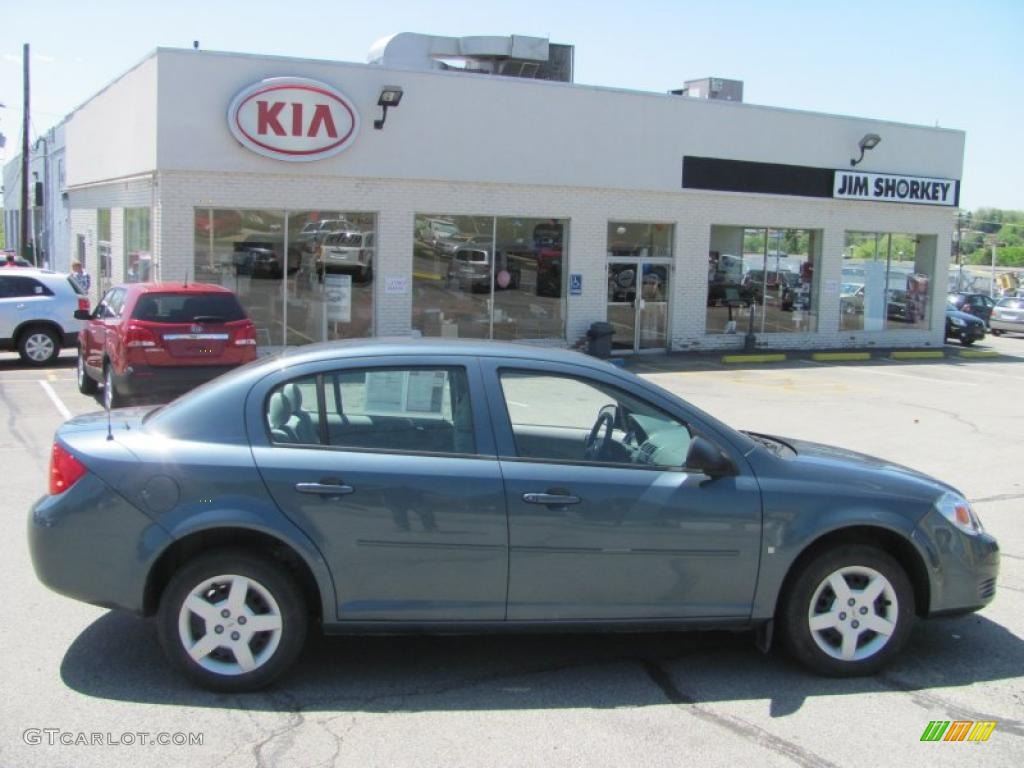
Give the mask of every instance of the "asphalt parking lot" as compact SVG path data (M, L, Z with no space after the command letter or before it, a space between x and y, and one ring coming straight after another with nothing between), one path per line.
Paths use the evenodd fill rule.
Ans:
M782 765L819 766L1024 765L1024 472L1020 467L1024 443L1024 338L986 338L1001 357L910 362L816 363L802 359L754 368L728 368L710 361L670 365L641 361L634 369L736 427L842 445L920 469L961 488L1003 548L996 601L976 616L918 623L906 653L880 677L835 681L811 676L777 650L763 657L748 634L555 635L502 637L313 639L296 669L271 691L240 696L216 695L192 688L166 668L152 622L71 601L42 588L31 569L25 536L27 510L45 490L52 433L65 416L99 409L96 401L77 393L71 353L56 367L30 371L9 354L0 355L0 463L6 500L0 538L0 572L8 607L0 628L0 766L226 766L577 766ZM930 720L997 722L986 743L919 741ZM202 734L202 745L146 744L161 735Z

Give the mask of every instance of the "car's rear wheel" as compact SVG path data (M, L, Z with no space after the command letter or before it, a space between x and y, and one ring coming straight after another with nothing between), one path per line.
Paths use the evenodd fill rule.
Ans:
M265 557L240 551L220 551L206 553L189 562L171 578L162 596L158 617L160 641L172 665L201 686L223 692L250 691L265 687L292 665L302 650L308 626L304 596L293 578L283 566Z
M873 674L889 662L904 646L911 630L915 614L913 589L905 572L894 559L884 552L869 546L847 545L824 552L808 563L796 576L784 598L779 629L785 644L796 659L816 672L832 676L852 676Z
M999 329L991 329L991 334L995 336L998 336L1002 335L1003 331Z
M30 365L41 366L50 363L57 358L60 352L60 341L56 333L51 329L41 326L27 328L18 338L18 351L22 360Z
M77 358L76 375L78 389L82 394L89 395L93 395L97 390L98 384L88 373L86 369L84 350L80 348Z
M120 407L124 404L124 398L117 390L113 375L113 366L108 362L104 367L104 390L103 395L104 405L108 410Z

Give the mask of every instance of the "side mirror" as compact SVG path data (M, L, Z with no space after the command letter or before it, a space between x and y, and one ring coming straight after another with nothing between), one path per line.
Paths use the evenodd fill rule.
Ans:
M701 472L709 477L718 477L736 475L737 471L731 460L709 441L703 437L697 436L691 441L686 458L685 469Z
M76 320L89 320L92 316L89 310L82 309L74 310L74 315L73 315Z

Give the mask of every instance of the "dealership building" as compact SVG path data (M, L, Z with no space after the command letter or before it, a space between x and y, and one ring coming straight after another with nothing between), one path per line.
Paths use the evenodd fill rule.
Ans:
M378 42L366 64L160 48L64 118L55 139L41 146L47 177L40 231L64 232L47 256L55 269L80 259L93 277L93 301L119 283L149 280L215 282L233 289L257 325L261 349L357 336L410 335L498 339L566 346L577 344L595 321L610 322L616 352L735 349L752 330L759 348L941 347L953 216L958 203L965 135L960 131L743 104L741 83L708 79L668 93L638 92L574 84L572 47L526 37L441 38L404 33ZM5 170L6 232L16 234L20 187L14 161Z

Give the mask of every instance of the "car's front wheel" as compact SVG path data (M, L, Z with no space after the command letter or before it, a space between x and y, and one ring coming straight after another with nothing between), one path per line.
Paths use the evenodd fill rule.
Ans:
M889 662L901 649L909 637L915 614L913 589L905 572L895 560L883 551L868 546L846 545L823 552L803 567L792 583L782 605L779 630L786 645L796 659L814 671L831 676L852 676L873 674Z
M250 691L265 687L291 666L301 652L307 632L308 619L303 595L293 578L283 566L265 557L240 551L220 551L204 553L188 563L172 577L162 596L158 616L160 641L173 666L203 687L222 692Z
M961 337L960 341L961 341L962 346L970 346L974 344L975 339L966 337Z

